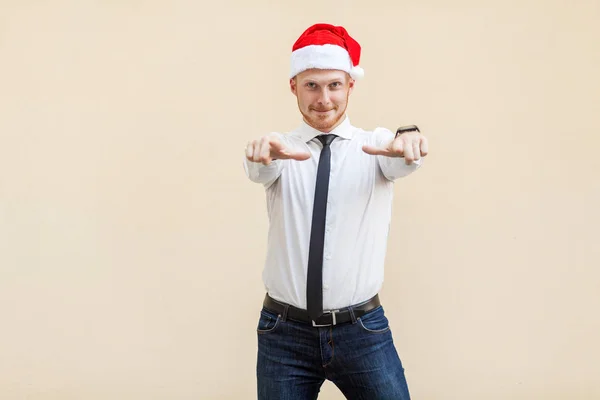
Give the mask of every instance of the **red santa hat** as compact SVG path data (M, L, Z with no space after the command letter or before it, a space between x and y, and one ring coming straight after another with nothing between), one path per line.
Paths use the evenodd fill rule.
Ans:
M345 28L329 24L319 23L307 28L293 45L291 57L290 79L305 70L313 68L322 69L333 69L345 71L354 79L358 79L364 77L364 71L359 65L361 50L361 45L349 35Z

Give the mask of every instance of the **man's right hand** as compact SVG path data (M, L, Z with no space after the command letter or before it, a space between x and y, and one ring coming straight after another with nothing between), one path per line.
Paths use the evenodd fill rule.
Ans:
M283 145L276 134L269 134L257 140L249 142L246 148L246 157L249 161L258 162L268 166L273 160L282 159L291 159L301 161L309 159L312 155L307 151L293 151Z

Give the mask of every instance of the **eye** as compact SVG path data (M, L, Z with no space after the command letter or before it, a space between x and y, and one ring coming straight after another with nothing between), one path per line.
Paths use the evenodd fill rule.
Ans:
M334 88L340 87L342 84L341 82L337 81L338 82L334 82L329 85L332 86Z
M317 87L316 83L312 82L309 82L305 85L310 88L315 88Z

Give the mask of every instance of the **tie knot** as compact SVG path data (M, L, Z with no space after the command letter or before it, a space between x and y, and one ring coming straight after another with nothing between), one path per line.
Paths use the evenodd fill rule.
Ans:
M324 146L330 145L337 136L334 134L324 134L326 135L321 135L317 136L318 139L323 145Z

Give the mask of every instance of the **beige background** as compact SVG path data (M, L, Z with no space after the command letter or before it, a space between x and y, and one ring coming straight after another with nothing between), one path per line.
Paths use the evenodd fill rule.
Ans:
M0 399L255 399L256 324L263 291L261 279L267 224L263 190L246 179L241 163L246 142L273 130L287 131L299 124L299 114L287 84L289 52L296 37L313 22L344 24L362 45L366 76L352 96L349 111L353 124L366 128L418 124L429 139L431 152L423 169L398 183L383 297L414 400L600 399L600 251L599 241L600 163L598 156L600 125L600 5L599 1L372 1L368 2L182 1L4 1L0 1ZM324 384L321 399L342 399L333 384Z

